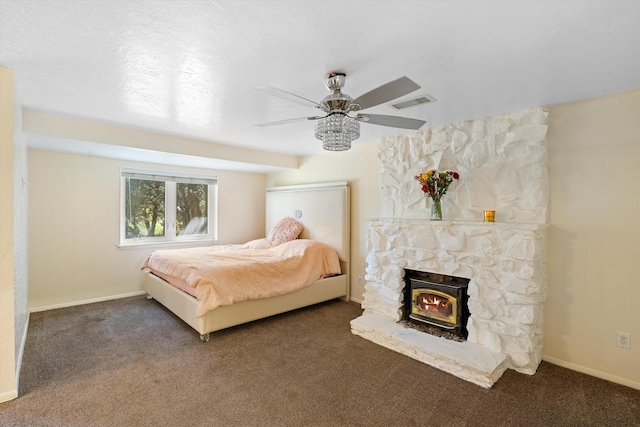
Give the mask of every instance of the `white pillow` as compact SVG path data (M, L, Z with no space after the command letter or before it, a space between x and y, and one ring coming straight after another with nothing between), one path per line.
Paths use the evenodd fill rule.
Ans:
M269 240L265 238L260 238L262 239L258 239L247 242L243 245L244 248L251 249L267 249L272 247L272 246Z

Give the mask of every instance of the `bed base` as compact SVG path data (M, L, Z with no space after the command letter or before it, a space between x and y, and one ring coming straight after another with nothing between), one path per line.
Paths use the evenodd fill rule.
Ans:
M289 294L257 300L250 300L228 306L221 306L211 311L199 318L195 316L198 301L190 295L176 288L148 271L144 275L144 289L148 296L159 302L199 333L201 341L207 342L212 332L315 304L337 298L348 299L348 276L344 274L323 279L297 291Z

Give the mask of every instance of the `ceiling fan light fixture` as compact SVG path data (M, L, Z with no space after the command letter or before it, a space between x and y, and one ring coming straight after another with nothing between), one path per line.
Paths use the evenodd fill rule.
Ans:
M359 114L360 110L365 110L406 95L420 88L418 84L405 76L389 82L369 91L355 99L345 94L341 90L345 83L346 74L339 72L331 72L325 84L331 93L318 103L312 101L289 92L270 87L256 88L272 95L307 106L317 108L326 113L325 117L312 116L266 123L258 126L268 126L308 120L318 120L315 129L315 137L323 142L323 148L328 151L341 151L350 150L352 142L360 137L360 122L383 126L394 127L413 130L417 130L427 122L423 120L376 114Z
M349 150L352 142L360 137L360 125L358 121L342 113L334 113L318 121L315 127L315 137L323 142L323 149L330 151L342 151Z

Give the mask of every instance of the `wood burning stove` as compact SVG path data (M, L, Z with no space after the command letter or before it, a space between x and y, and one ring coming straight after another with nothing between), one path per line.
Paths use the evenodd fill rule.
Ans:
M404 319L410 324L431 326L423 330L432 334L432 330L444 332L434 334L448 338L450 334L460 340L465 340L468 334L466 326L469 315L467 303L468 299L467 290L469 279L420 271L405 269L405 290Z

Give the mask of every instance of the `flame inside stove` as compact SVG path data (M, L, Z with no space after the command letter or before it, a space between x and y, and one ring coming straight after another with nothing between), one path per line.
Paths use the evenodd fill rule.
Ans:
M453 311L453 304L448 298L430 293L420 293L416 298L414 305L418 310L426 315L437 314L447 317L451 316Z

